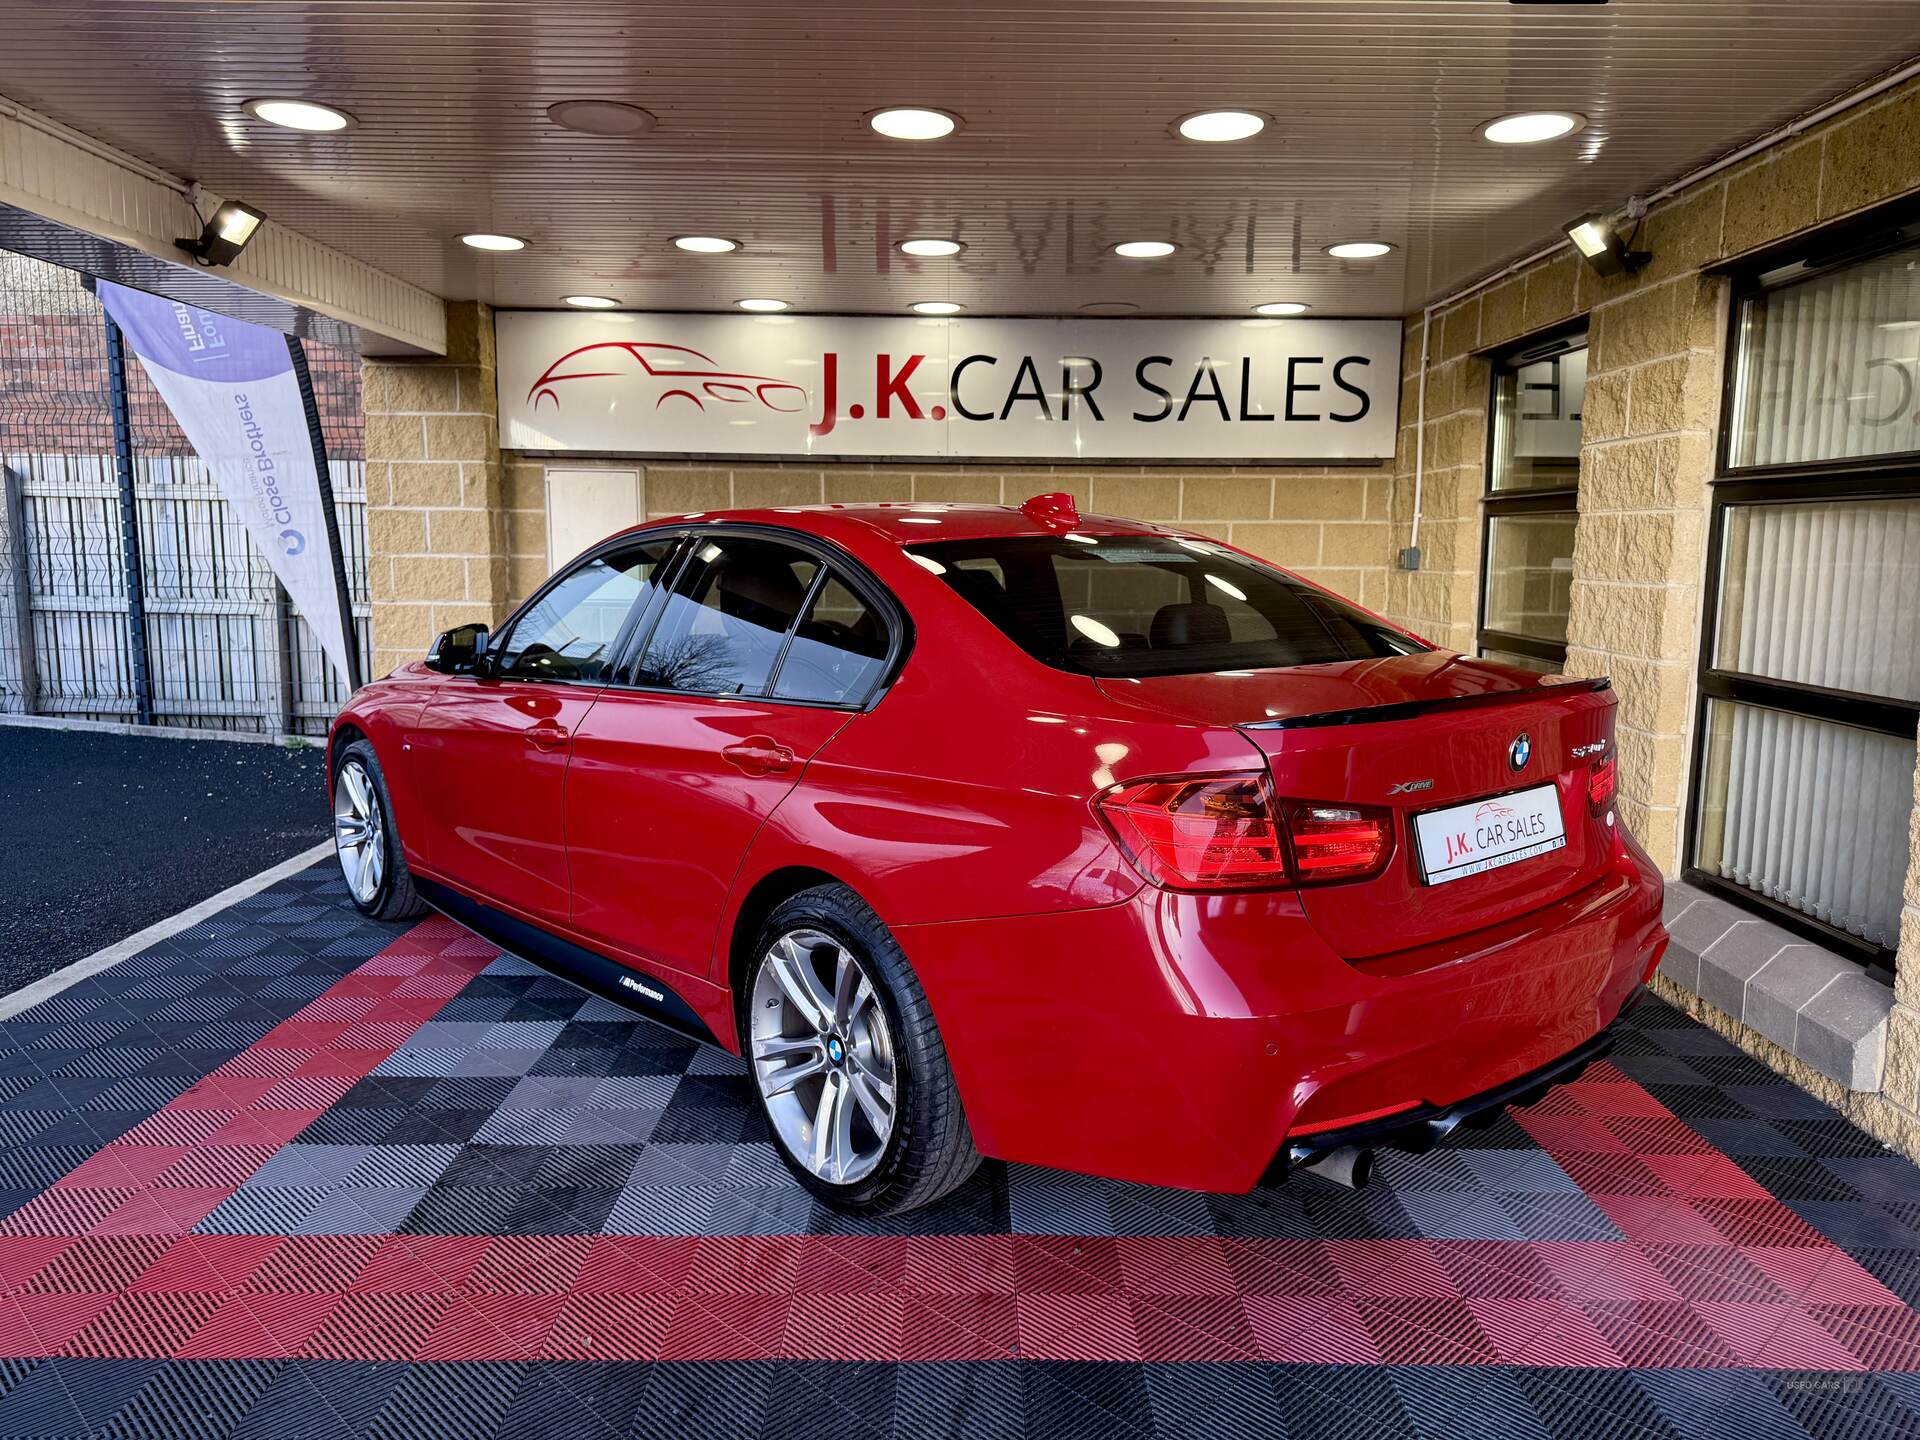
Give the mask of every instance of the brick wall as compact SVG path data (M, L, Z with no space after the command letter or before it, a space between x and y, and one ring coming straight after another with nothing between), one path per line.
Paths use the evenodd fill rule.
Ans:
M362 378L366 421L369 581L373 604L373 673L379 675L423 653L435 634L468 621L495 623L508 612L507 509L497 431L492 311L469 302L448 305L449 351L443 362L366 361Z
M1208 469L1049 467L997 468L979 465L725 464L635 460L603 462L610 468L644 468L646 505L653 516L738 507L890 501L958 502L1019 504L1034 494L1065 490L1083 510L1172 523L1246 547L1374 608L1386 604L1388 472L1379 468ZM511 594L516 604L545 576L544 462L508 455L508 487Z
M1474 631L1490 371L1480 354L1585 316L1591 338L1569 626L1569 673L1612 676L1619 698L1619 812L1669 876L1682 864L1702 598L1730 285L1703 268L1920 188L1920 85L1910 84L1663 202L1648 215L1639 245L1655 257L1639 274L1602 279L1567 251L1435 314L1426 376L1427 450L1420 537L1426 563L1417 575L1394 571L1387 583L1390 613L1440 643L1468 650ZM1888 1022L1885 1074L1878 1093L1843 1090L1773 1043L1661 977L1663 993L1851 1116L1868 1131L1920 1156L1920 814L1915 811L1895 1004ZM1404 347L1402 436L1392 475L1392 546L1408 544L1413 512L1413 449L1423 317L1413 316Z

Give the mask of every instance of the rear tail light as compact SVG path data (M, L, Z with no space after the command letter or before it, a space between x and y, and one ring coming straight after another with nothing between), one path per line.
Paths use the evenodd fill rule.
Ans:
M1119 786L1096 799L1096 808L1134 864L1154 883L1176 889L1236 889L1280 885L1290 879L1265 781L1257 776L1198 779L1165 778Z
M1297 803L1288 807L1288 826L1297 878L1301 884L1362 878L1380 872L1392 848L1393 827L1390 812L1369 807L1339 806Z
M1167 777L1120 785L1096 798L1095 809L1130 859L1150 881L1167 888L1187 890L1249 889L1356 879L1380 872L1392 851L1392 814L1379 808L1277 802L1263 775L1212 777Z
M1605 758L1595 763L1589 771L1588 788L1591 810L1596 815L1604 813L1611 805L1614 799L1616 774L1614 757L1610 752Z

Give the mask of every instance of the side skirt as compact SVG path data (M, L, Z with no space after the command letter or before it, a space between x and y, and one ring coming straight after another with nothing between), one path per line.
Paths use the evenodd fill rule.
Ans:
M421 896L449 918L510 953L679 1034L719 1048L719 1042L695 1010L666 983L466 896L415 872L414 883Z

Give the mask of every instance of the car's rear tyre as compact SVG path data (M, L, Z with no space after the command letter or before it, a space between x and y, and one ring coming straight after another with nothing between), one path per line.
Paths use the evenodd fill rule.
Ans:
M373 918L390 921L414 918L428 909L417 893L400 844L383 775L371 743L358 738L339 748L335 758L332 789L336 854L347 889L357 909Z
M741 1041L762 1107L781 1155L802 1185L835 1209L870 1215L897 1213L930 1204L965 1182L980 1164L937 1025L919 981L890 931L854 892L829 884L800 892L776 907L759 933L741 988Z

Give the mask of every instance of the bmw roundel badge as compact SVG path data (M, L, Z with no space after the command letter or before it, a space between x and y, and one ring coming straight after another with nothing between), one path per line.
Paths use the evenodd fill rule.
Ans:
M1524 770L1531 756L1531 740L1529 735L1523 732L1514 739L1509 749L1509 760L1511 768L1515 771Z

